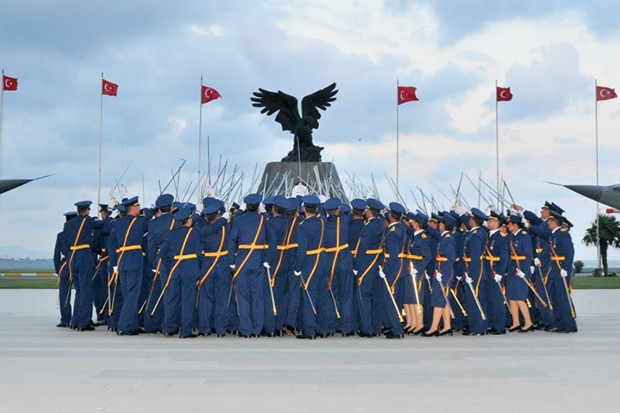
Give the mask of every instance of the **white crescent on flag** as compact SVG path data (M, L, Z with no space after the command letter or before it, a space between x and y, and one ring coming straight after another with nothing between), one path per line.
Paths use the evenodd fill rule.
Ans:
M402 101L406 100L406 99L408 96L407 92L405 90L401 90L400 95L401 102Z
M110 93L111 91L112 93L112 88L110 84L109 83L105 83L104 87L106 92Z
M507 90L502 90L500 93L500 97L503 99L507 99L509 96Z

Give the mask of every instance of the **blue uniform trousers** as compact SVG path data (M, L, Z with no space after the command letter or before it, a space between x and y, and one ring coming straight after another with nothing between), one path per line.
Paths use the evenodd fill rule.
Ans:
M118 320L118 331L123 332L131 332L139 330L138 314L139 306L140 291L142 286L143 273L141 269L136 270L124 271L119 272L119 281L123 297L123 301Z
M92 320L93 303L92 282L92 268L85 266L74 267L72 272L73 278L73 282L75 286L75 299L71 324L80 328L88 327Z
M507 307L502 294L502 285L494 280L488 280L481 285L485 290L480 292L485 295L487 321L490 328L499 331L503 331L506 326Z
M71 302L71 290L67 271L63 271L63 275L59 275L59 282L58 286L59 290L59 299L60 319L60 323L67 325L71 324L72 307Z
M488 328L487 321L482 319L481 311L477 304L471 287L473 287L474 292L476 292L476 283L475 281L469 285L471 286L464 286L466 294L465 305L467 316L468 324L470 332L484 334ZM487 280L480 280L477 293L477 297L481 308L486 314L486 296L485 292L488 288L487 284Z
M568 296L561 276L558 269L557 273L553 270L550 276L550 282L553 286L552 290L553 294L551 298L554 306L554 312L555 318L554 327L564 330L577 332L577 327L575 319L572 315ZM567 285L570 285L571 277L566 277L566 281Z
M248 336L252 334L259 335L263 327L264 321L264 295L265 269L261 264L255 268L243 268L239 273L235 281L237 289L237 296L239 315L239 330L241 335Z

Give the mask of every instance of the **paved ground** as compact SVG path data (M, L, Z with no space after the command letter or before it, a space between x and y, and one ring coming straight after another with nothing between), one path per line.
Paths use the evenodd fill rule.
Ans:
M0 413L37 412L167 412L372 412L400 411L423 412L620 412L620 290L575 291L574 300L578 314L579 334L556 334L540 332L479 337L408 337L398 340L335 337L307 342L287 337L254 339L201 337L191 340L148 335L119 337L100 327L94 332L79 332L53 327L58 321L55 292L50 290L0 290Z

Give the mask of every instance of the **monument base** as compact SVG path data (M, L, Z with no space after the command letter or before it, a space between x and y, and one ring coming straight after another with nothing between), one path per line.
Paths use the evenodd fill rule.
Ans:
M296 185L300 183L305 186L308 194L318 195L323 195L327 197L338 197L344 202L348 202L347 198L339 177L338 173L334 164L330 162L270 162L266 166L257 192L263 195L264 197L278 195L282 195L288 197L296 196L300 191L301 187Z

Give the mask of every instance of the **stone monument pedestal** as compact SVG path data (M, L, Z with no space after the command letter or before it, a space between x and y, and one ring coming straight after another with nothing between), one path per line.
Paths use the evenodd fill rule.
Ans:
M288 197L295 196L294 189L300 182L306 187L308 194L319 195L323 195L327 197L338 197L344 202L348 202L347 198L339 177L338 173L334 164L330 162L270 162L266 166L257 192L262 194L264 197L278 195L282 195Z

